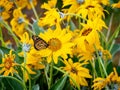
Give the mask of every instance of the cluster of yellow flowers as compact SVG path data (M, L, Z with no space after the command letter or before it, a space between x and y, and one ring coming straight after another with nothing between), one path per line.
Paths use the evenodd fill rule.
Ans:
M11 49L8 55L7 54L3 55L2 59L2 63L0 65L0 74L6 76L10 75L19 74L19 71L16 70L15 67L20 66L25 68L22 68L23 74L23 78L26 82L29 78L30 80L29 74L37 74L37 70L45 69L49 66L51 68L49 72L53 74L53 69L55 65L58 71L62 71L61 70L68 74L70 78L70 83L79 89L81 85L82 86L88 86L88 82L86 78L93 80L93 85L90 87L96 90L100 90L103 88L107 88L107 85L113 82L120 83L120 78L117 73L114 67L114 74L110 77L105 69L105 65L110 62L112 56L109 50L109 46L105 47L108 37L103 37L103 31L108 29L108 28L104 21L105 17L105 13L109 14L109 12L103 8L106 6L110 6L109 0L62 0L62 5L58 8L58 0L49 0L45 2L34 0L0 0L0 27L2 31L3 26L9 31L15 41L16 47ZM96 67L97 60L101 65L98 66L104 71L101 71L102 78L98 78ZM39 3L42 3L40 8L45 10L40 17L37 13L38 13L35 7L38 6ZM0 37L2 46L8 48L6 42L4 42L3 37ZM112 8L120 8L120 1L116 4L112 4ZM17 55L23 57L23 60L19 62L15 59ZM47 85L50 90L51 81L52 74L50 74L50 79L47 80L50 84ZM34 14L33 18L28 16L28 12L32 12L32 10ZM86 67L89 63L93 67L92 71ZM57 65L61 62L65 65L60 65L58 69ZM19 47L22 49L18 52L16 52ZM101 42L102 38L104 40L103 45ZM49 77L48 71L44 71L47 72L46 77L47 79L47 73ZM12 52L16 53L18 54L12 54ZM102 79L105 77L107 79ZM120 85L117 87L120 88ZM34 36L34 38L31 37Z

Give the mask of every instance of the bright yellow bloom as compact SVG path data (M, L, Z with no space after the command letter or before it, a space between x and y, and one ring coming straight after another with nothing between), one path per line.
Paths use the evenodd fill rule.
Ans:
M92 29L100 31L104 28L108 29L108 28L105 23L101 18L97 17L96 16L93 20L89 20L88 18L87 23L88 24L82 23L80 24L84 27L82 28L92 28Z
M81 30L79 35L78 36L74 41L75 44L76 42L76 50L78 51L79 55L79 56L83 56L81 57L82 61L83 59L86 60L92 60L94 57L95 52L96 52L95 48L101 52L103 52L103 50L100 44L99 35L98 31L99 32L101 32L102 28L103 27L107 28L107 27L103 21L99 18L95 18L94 20L87 20L87 24L83 23L80 24L83 26L82 30Z
M115 8L120 8L120 1L117 3L112 4L112 7Z
M63 6L67 6L70 5L70 7L64 11L66 12L64 13L69 13L67 14L71 13L80 15L84 18L93 19L96 17L100 17L104 16L103 10L104 11L103 7L97 2L99 1L93 0L85 0L82 2L79 1L81 0L63 0Z
M112 56L108 50L102 50L103 55L102 56L103 60L109 60L113 57Z
M25 68L26 70L22 69L23 70L24 74L23 74L25 78L25 82L27 82L27 80L29 79L29 76L28 73L30 74L36 74L37 73L31 70L31 67L29 65L25 65ZM24 63L22 65L24 67ZM28 70L26 71L26 70ZM28 72L27 72L28 71Z
M35 7L37 4L37 0L15 0L15 4L16 3L18 7L24 8L27 7L28 9L32 9L31 8L30 2L32 2ZM23 3L24 1L24 5Z
M84 0L83 1L83 3L79 4L81 3L77 0L63 0L63 7L70 5L72 5L68 8L70 9L67 9L68 13L76 13L78 9L81 5L82 4L84 3Z
M47 60L49 64L53 59L56 64L57 64L58 60L58 57L61 56L65 58L67 57L67 54L71 54L71 49L72 51L71 47L74 45L70 42L70 40L72 37L70 33L67 33L65 29L61 30L61 28L57 28L54 30L48 29L45 33L41 33L40 36L41 38L47 42L49 46L45 49L41 50L40 49L40 54L45 57L47 56L48 59Z
M45 9L48 10L44 13L45 15L45 17L40 18L39 22L37 23L41 26L49 25L50 26L55 25L60 23L61 19L60 15L57 9L56 7L55 9L55 6L57 2L57 0L52 0L48 1L48 3L45 3L40 7Z
M81 47L81 50L85 51L86 46L85 46L87 42L89 45L93 45L96 44L96 46L100 45L99 36L97 31L92 28L88 26L85 26L81 31L79 35L76 39L75 41L77 44L77 45Z
M26 66L23 62L22 65L25 66L26 69L28 70L29 74L36 74L36 72L32 71L32 69L36 70L43 69L45 67L43 63L42 64L42 59L40 53L38 53L38 51L34 48L33 41L29 36L27 32L26 32L20 37L21 41L22 45L23 43L23 51L27 52L26 53L26 58L25 56L26 62ZM28 74L25 70L25 80L27 81L29 79ZM23 56L24 53L22 52L20 53L18 54L22 56Z
M101 78L100 77L96 78L93 82L94 82L94 85L92 86L94 89L95 90L100 90L105 87L107 83L106 83L104 78Z
M29 36L27 32L25 32L22 36L21 38L20 36L21 41L23 44L23 50L26 51L27 55L26 60L26 64L30 66L32 66L32 69L34 66L34 69L43 69L44 68L44 64L42 64L42 61L40 53L38 53L38 51L34 48L33 41ZM23 52L19 53L23 55Z
M95 89L93 90L100 90L104 88L106 88L104 87L108 85L111 86L109 85L114 86L116 84L119 86L115 88L117 89L116 90L120 89L120 77L119 77L117 72L115 68L113 68L114 71L109 74L106 78L97 78L93 81L94 83L92 87ZM114 88L113 86L112 90Z
M27 54L27 57L26 57L26 64L28 64L33 66L36 67L35 65L37 65L37 67L39 67L38 69L41 69L44 68L44 65L43 64L41 64L42 59L41 59L41 55L38 53L38 51L34 48L34 45L33 45L33 40L29 37L28 33L26 31L21 38L21 42L25 45L27 45L25 46L25 50ZM24 46L23 46L24 47ZM40 66L40 67L39 66Z
M2 18L4 20L8 19L10 16L11 10L13 7L13 3L8 0L0 0L0 20Z
M19 9L15 9L13 13L13 18L10 23L12 26L13 33L14 31L16 35L20 37L22 34L23 36L24 31L25 33L25 28L27 24L24 22L28 22L27 18L26 20L26 15L23 15L21 11L21 8L17 8Z
M83 65L84 65L88 64L85 62L81 62L83 63L77 62L73 63L72 59L67 60L69 61L65 60L63 61L65 65L65 67L62 67L62 69L69 73L70 77L71 78L78 84L76 85L87 86L88 86L88 84L85 78L91 78L93 77L89 74L89 70L88 69L83 67ZM70 83L73 85L75 85L73 81L70 79Z
M104 5L108 5L110 3L109 0L96 0L94 1L99 1L97 2Z
M4 58L2 58L2 63L0 65L1 70L0 68L0 74L4 74L2 75L7 76L10 74L13 76L14 73L18 73L14 68L14 66L18 65L14 62L15 58L15 56L16 55L12 54L12 50L11 49L8 55L6 55L6 53Z
M96 1L90 0L85 0L85 1L78 9L77 14L81 14L83 18L86 18L88 15L88 19L94 19L96 17L103 17L101 16L105 17L104 16L103 10L104 11L102 6Z

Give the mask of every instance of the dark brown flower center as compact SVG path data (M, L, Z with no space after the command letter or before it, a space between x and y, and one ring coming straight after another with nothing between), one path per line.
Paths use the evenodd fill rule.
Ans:
M77 74L78 72L78 70L74 67L72 67L71 70L72 73Z
M90 5L85 8L87 9L94 8L94 6Z
M93 29L89 28L88 29L82 32L82 36L87 36L92 30Z

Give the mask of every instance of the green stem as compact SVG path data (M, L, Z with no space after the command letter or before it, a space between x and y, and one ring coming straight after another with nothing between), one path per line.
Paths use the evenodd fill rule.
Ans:
M86 21L88 20L79 15L71 13L67 13L67 14L64 15L69 15L73 16L78 17Z
M27 72L29 79L29 90L32 90L31 83L30 75L28 71L24 66L20 65L18 66L20 66Z
M94 74L94 78L99 76L97 74L97 73L95 69L95 64L94 60L91 61L90 59L90 63L92 67ZM92 61L93 61L93 62L92 63Z
M32 2L33 1L29 1L33 11L35 16L38 22L39 18L38 15Z
M52 86L53 78L53 70L54 62L52 60L50 67L50 77L49 86L49 90L51 86Z
M47 82L48 88L49 86L49 79L47 74L49 67L49 65L46 65L44 69L45 74Z
M81 18L78 18L78 22L79 26L78 27L80 31L81 29L82 28L80 24L81 22Z
M100 61L100 65L101 64L106 77L108 76L107 71L106 73L105 65L104 67L101 57L100 59L100 56L98 60Z
M13 39L14 39L17 46L20 44L19 40L13 32L11 28L6 22L2 21L0 23L10 32L13 37Z
M100 70L102 77L104 77L103 73L103 71L106 77L108 76L104 65L103 64L101 57L99 56L98 51L95 45L94 46L95 50L96 50L98 62L99 64Z
M0 28L0 38L3 48L5 45L5 43L3 38L1 26Z
M27 55L25 51L23 49L24 55L24 67L26 67L26 59ZM23 81L24 85L26 85L25 83L26 79L25 81L25 75L26 71L27 70L23 69Z
M78 90L80 90L80 88L78 84L77 84L73 78L68 75L68 76L72 81L74 83ZM68 74L66 72L55 66L53 66L53 68L65 74Z
M101 75L104 79L104 76L101 64L100 59L97 55L98 59L98 62L100 70Z
M117 28L109 41L113 41L112 42L110 46L109 51L111 51L115 43L115 40L114 39L119 35L120 29L120 24ZM109 43L108 42L108 44L109 44Z
M112 13L110 20L110 21L107 34L106 36L106 40L107 42L110 34L112 24L114 13Z
M33 35L35 35L35 32L31 32L33 31L28 27L26 27L26 31L27 30Z
M23 84L23 82L11 76L0 76L0 78L7 78L12 79L19 83L24 89L25 90L27 90L26 86Z

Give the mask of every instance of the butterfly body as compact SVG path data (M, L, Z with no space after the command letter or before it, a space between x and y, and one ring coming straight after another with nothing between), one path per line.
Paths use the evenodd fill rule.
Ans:
M34 47L37 51L38 50L46 49L48 46L47 42L43 40L43 39L38 36L33 35L32 38L34 42Z

